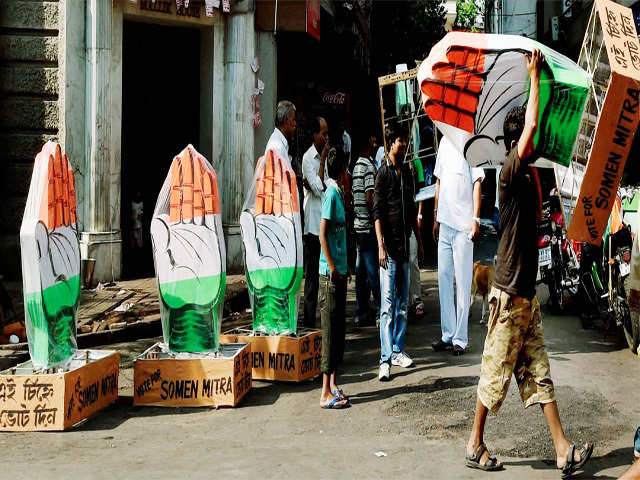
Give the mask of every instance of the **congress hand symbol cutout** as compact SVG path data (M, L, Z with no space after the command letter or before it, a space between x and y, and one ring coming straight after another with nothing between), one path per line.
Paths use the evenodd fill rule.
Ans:
M259 160L254 178L255 194L250 193L240 218L240 223L244 246L247 282L252 301L255 331L272 334L282 334L295 333L297 326L297 296L302 280L302 239L299 207L295 174L287 160L276 155L273 151L269 152Z
M80 254L77 230L75 187L73 169L57 143L48 141L37 155L20 233L27 333L31 358L36 368L49 368L69 361L77 349L76 334L76 316L80 293Z
M226 282L226 263L216 174L207 160L190 145L174 158L158 200L151 225L154 259L159 291L164 340L173 352L197 352L214 351L218 348L221 319L221 310Z

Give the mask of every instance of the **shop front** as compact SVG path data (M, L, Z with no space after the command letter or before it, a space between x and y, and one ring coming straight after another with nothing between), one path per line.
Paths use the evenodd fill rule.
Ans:
M228 271L239 270L242 265L240 234L237 225L244 193L255 163L252 100L256 79L251 66L257 51L251 2L234 2L234 11L227 14L222 9L229 2L206 2L214 6L207 14L205 1L191 0L187 8L185 2L133 0L90 1L68 0L64 14L64 69L60 139L77 172L76 176L82 259L95 258L94 282L154 275L149 228L157 197L172 160L186 145L191 144L212 163L218 174L225 237L228 245ZM141 240L132 232L141 211L142 236Z

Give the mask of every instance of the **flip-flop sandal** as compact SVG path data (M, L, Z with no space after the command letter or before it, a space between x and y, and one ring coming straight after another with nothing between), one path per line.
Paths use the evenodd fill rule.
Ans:
M471 456L466 455L466 466L473 469L477 469L488 472L497 471L503 470L503 465L499 465L496 457L492 456L488 457L486 462L484 465L480 464L481 459L484 453L487 452L487 446L483 443L479 445Z
M339 397L334 397L329 403L321 407L321 408L326 409L341 409L348 408L352 405L350 405L347 400L346 402L342 404L338 404L338 402L342 402L346 399Z
M572 474L581 469L587 462L590 458L593 452L594 444L587 444L587 447L580 450L580 461L576 462L574 459L576 446L572 443L569 448L569 451L567 456L567 460L564 466L561 470L562 475L562 479L569 478Z
M346 400L348 400L348 397L345 396L343 390L341 389L337 389L330 392L335 396L340 397Z

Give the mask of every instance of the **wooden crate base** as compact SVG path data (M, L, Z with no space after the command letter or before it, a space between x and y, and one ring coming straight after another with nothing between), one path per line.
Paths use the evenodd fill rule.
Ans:
M220 343L247 342L251 344L251 353L252 377L256 380L268 380L298 382L313 378L320 374L322 351L322 334L320 330L310 329L299 329L297 336L254 335L250 326L225 332L220 339Z
M165 343L157 343L140 355L134 361L134 405L141 406L186 407L235 407L251 388L252 380L250 363L251 345L247 343L222 344L220 352L213 354L185 353L170 353Z
M78 424L115 401L118 396L119 355L116 351L100 350L79 350L65 369L52 369L53 373L44 373L35 371L31 360L0 372L0 431L62 431Z

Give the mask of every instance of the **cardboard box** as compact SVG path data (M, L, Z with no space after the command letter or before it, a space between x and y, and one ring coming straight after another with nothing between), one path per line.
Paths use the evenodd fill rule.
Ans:
M78 424L115 401L118 396L119 355L116 351L100 350L78 350L67 369L58 373L35 373L31 360L4 371L0 372L0 431L62 431Z
M322 334L320 330L310 329L299 329L297 336L270 336L254 335L250 326L225 332L220 338L220 343L245 342L251 343L251 361L253 379L298 382L315 377L321 373L322 343Z
M600 245L615 201L618 187L640 118L640 45L631 9L608 0L595 0L581 55L582 60L587 49L590 59L587 65L608 65L610 69L610 79L605 97L598 99L599 113L587 165L567 234L569 238ZM599 48L595 48L598 41L591 44L591 49L585 48L588 42L594 42L593 38L599 39L600 32L603 37ZM591 58L591 52L599 52L597 58Z
M221 350L215 354L185 353L170 353L166 344L157 343L140 355L134 361L134 405L141 406L184 407L235 407L251 388L252 382L250 363L251 345L235 343L221 346Z

